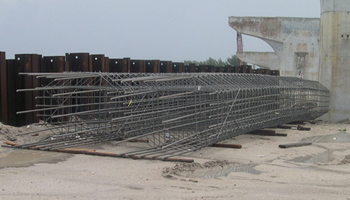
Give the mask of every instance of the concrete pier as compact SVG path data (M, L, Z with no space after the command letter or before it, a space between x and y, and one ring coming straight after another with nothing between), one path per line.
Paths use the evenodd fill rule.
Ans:
M325 120L334 122L348 118L350 118L350 25L350 4L348 0L321 0L321 12L320 35L320 58L319 81L321 83L329 89L331 93L330 106L330 111L322 117Z
M238 32L247 35L253 36L261 39L268 43L274 50L278 58L279 62L270 62L268 68L276 68L276 66L280 66L279 71L280 69L281 76L292 76L312 80L318 80L319 52L319 27L320 19L316 18L299 18L277 17L237 17L233 16L229 18L229 25ZM255 61L253 57L246 55L247 60L242 60L256 64L260 62L261 58L257 56ZM265 60L269 60L269 58L265 58ZM272 55L268 54L266 55L270 56Z
M236 52L236 55L239 59L252 64L255 65L257 65L263 68L266 68L272 70L279 70L280 68L280 61L276 53L274 52Z

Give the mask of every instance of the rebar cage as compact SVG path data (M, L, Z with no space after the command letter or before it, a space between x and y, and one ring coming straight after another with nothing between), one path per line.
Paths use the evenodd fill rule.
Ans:
M290 122L314 119L322 115L328 111L329 101L329 91L318 82L291 77L284 77L252 74L202 73L167 74L115 73L100 73L71 72L67 73L21 73L30 76L38 76L46 86L30 89L23 89L18 92L34 91L40 91L38 109L18 112L20 114L36 111L46 127L43 131L48 130L52 131L52 138L35 143L22 145L21 147L32 147L51 150L115 140L123 142L140 138L147 139L151 147L146 150L124 153L123 156L140 155L164 156L164 158L197 150L235 136L262 128L275 126Z

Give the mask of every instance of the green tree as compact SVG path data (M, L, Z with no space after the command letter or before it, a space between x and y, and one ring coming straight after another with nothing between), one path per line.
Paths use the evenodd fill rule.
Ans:
M184 65L194 64L198 65L200 63L198 61L192 60L185 60L184 63Z
M232 56L226 59L226 61L224 61L220 58L217 60L211 57L204 61L186 60L184 62L185 65L193 64L198 65L206 65L219 66L223 66L227 65L236 66L238 65L238 60L236 56L237 55L232 55Z
M215 66L223 66L227 65L226 61L225 63L220 57L217 61L217 65Z
M210 65L217 66L217 60L211 57L209 57L204 63L204 65Z
M238 66L239 65L238 60L236 56L237 55L232 55L231 57L227 58L226 63L228 65L234 66Z

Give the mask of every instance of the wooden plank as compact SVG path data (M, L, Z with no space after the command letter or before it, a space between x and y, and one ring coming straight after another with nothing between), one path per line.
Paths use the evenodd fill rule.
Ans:
M300 125L298 125L297 128L297 130L304 131L310 131L311 129L312 128L306 127L304 127Z
M294 126L280 125L279 125L275 128L284 129L290 129Z
M19 144L8 141L4 141L3 143L7 145L14 146L18 146Z
M296 143L282 144L278 146L281 148L287 148L298 147L312 145L312 143L310 142L298 142L300 143Z
M279 136L286 137L287 135L288 134L280 133L275 133L275 130L255 130L257 131L253 131L246 134L249 134L254 135L269 136Z
M113 153L107 152L101 152L95 151L88 149L59 149L58 152L70 153L79 154L92 155L97 156L116 157L123 157L122 154ZM141 158L136 155L131 158L140 159L159 160L175 162L186 162L190 163L195 161L192 159L177 158L171 157L164 159L160 157L155 157L155 158L147 156Z
M122 154L113 153L109 152L99 152L95 150L91 149L82 149L68 148L65 148L56 150L57 152L68 153L77 154L81 154L97 156L116 157L127 157ZM162 158L163 157L158 157L144 156L140 157L137 155L133 155L135 156L129 156L129 158L140 159L157 160L175 162L180 162L193 163L194 161L193 159L189 159L172 157ZM2 145L2 147L12 147L20 145L12 142L10 142L6 141L5 144L10 146L6 146ZM38 149L33 149L27 148L25 149L36 150L40 150Z
M241 149L242 147L242 145L234 144L229 144L217 143L210 146L215 147L226 148L230 148Z
M303 121L295 121L293 122L288 123L286 124L297 125L305 125L305 122Z

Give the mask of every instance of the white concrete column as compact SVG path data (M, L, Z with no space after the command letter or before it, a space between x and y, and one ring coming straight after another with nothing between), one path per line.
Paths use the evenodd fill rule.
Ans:
M323 116L322 119L334 122L342 120L350 117L350 25L350 0L321 0L321 11L320 34L320 57L319 78L319 82L329 89L331 94L330 103L330 112Z

